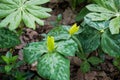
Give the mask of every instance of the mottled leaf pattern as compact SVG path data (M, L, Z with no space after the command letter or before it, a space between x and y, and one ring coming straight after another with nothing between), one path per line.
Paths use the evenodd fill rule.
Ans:
M60 53L65 56L75 56L75 52L76 52L78 47L76 43L76 42L71 39L70 40L62 41L61 41L56 44L57 46L56 45L56 50Z
M13 32L6 29L0 29L0 48L10 48L15 46L19 44L20 44L19 36L17 35L15 35L17 34Z
M60 55L61 54L55 53L50 53L46 54L39 58L38 65L37 66L37 70L39 75L50 80L70 80L70 71L69 70L70 64L69 60Z
M24 56L24 60L30 64L31 64L36 61L37 61L38 58L41 57L42 54L46 52L47 52L47 50L46 46L44 42L35 42L28 44L23 50Z

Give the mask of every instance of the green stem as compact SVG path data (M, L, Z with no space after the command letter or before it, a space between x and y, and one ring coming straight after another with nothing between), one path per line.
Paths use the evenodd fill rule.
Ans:
M72 39L77 43L79 47L78 47L80 52L83 54L84 54L81 43L79 42L81 41L77 40L79 39L74 36L72 36Z

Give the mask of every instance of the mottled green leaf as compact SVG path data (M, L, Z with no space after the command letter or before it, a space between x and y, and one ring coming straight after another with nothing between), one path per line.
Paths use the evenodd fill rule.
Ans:
M15 46L19 44L20 43L19 36L15 33L6 29L0 29L0 48L10 48Z
M47 50L45 42L35 42L28 44L23 50L24 55L23 53L24 56L24 60L30 64L31 64L36 61L37 61L38 58L43 54L47 52Z
M56 50L60 53L65 56L75 56L75 52L77 51L78 47L76 43L76 42L71 39L69 39L71 40L61 41L55 44L58 46L56 46Z
M60 40L69 39L70 38L70 34L69 36L68 31L63 27L68 27L66 26L59 26L61 27L56 27L51 30L48 34L48 36L54 36L55 40Z
M55 53L50 53L46 54L39 58L37 68L38 74L44 78L51 80L70 80L70 69L69 71L70 67L70 63L69 60L60 55L61 54Z
M119 57L120 55L120 44L119 46L120 42L120 35L119 34L117 35L111 35L110 32L104 32L102 35L101 44L101 48L102 46L103 51L111 56L115 57Z
M82 45L82 47L85 53L89 53L97 49L100 44L100 32L96 30L95 29L88 26L85 26L85 28L83 32L79 34L79 37L78 37Z

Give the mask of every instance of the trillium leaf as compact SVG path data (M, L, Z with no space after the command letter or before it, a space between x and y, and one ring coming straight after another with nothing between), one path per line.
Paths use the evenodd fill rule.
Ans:
M34 63L36 60L37 62L37 60L42 54L46 53L47 50L45 42L35 42L28 44L23 50L24 55L23 53L24 56L24 60L30 64Z
M6 29L0 29L0 48L10 48L15 46L19 44L20 44L19 36L17 35L15 35L17 34L13 32Z
M96 30L95 29L90 27L86 25L84 30L80 35L79 33L79 37L78 37L82 45L82 47L85 53L89 53L97 49L100 44L100 32Z
M50 53L46 54L41 57L39 57L38 64L37 63L37 68L38 74L44 78L46 78L50 80L70 80L70 72L69 67L70 69L70 64L69 60L60 55L61 54L55 53L48 54Z
M115 57L119 57L120 55L120 44L119 46L120 42L120 35L119 34L115 35L111 35L110 32L106 31L108 32L104 32L102 35L101 45L103 50L103 51L111 56Z
M69 33L68 32L64 27L68 27L66 26L59 26L61 27L56 27L51 30L48 34L48 36L54 36L55 40L60 40L69 39L70 37Z
M56 50L61 54L65 56L75 56L75 52L77 51L78 47L76 43L76 42L71 39L69 39L71 40L61 41L55 44L57 45L56 48L57 46Z

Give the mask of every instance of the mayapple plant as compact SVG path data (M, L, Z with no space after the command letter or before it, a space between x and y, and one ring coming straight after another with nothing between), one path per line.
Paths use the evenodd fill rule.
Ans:
M109 21L109 27L108 27L110 30L111 34L119 34L120 25L119 27L120 23L120 0L94 0L95 3L93 4L91 4L85 7L90 11L92 11L90 13L85 16L90 19L90 20L94 22ZM97 29L98 30L100 30L100 28L92 26L93 27ZM91 22L87 22L89 24L93 24Z
M34 42L27 45L23 50L24 59L27 63L31 64L35 62L37 62L37 71L40 76L46 79L53 80L70 80L70 62L68 58L66 57L71 56L75 56L75 52L77 51L78 47L77 43L70 37L73 36L79 29L79 27L75 24L68 30L62 27L57 27L52 30L49 32L46 39L40 42ZM57 28L57 31L53 32L51 32L55 30L54 29L55 29ZM66 34L64 35L65 34L60 34L58 33L63 33L62 32ZM58 31L60 32L57 32Z
M40 25L44 25L44 24L43 20L38 19L41 18L46 18L50 16L50 14L46 13L51 11L51 9L49 8L45 8L41 6L40 5L45 3L49 1L50 0L0 0L0 18L5 18L1 21L0 22L0 28L4 27L8 27L10 30L14 30L20 25L21 21L23 21L27 27L34 29L35 29L35 23L38 23Z
M27 27L34 29L36 28L36 24L35 23L39 24L40 25L44 25L44 21L40 19L45 18L46 18L50 16L51 15L47 12L49 12L52 10L49 8L45 8L41 6L43 4L48 2L50 0L0 0L0 41L1 45L0 43L0 48L10 48L15 46L19 44L20 42L19 38L19 34L21 34L23 32L22 29L24 25L23 26L23 22L26 26ZM19 26L19 28L17 31L16 29L18 28ZM9 29L6 29L7 28ZM16 33L15 31L16 30Z

